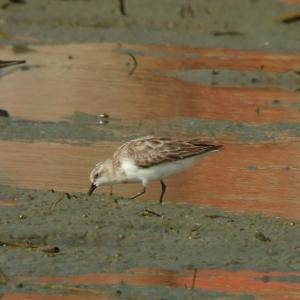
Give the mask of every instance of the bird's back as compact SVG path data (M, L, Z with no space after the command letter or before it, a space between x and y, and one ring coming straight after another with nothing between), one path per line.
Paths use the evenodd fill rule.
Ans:
M138 167L147 168L164 163L177 161L219 150L223 146L204 143L199 139L185 140L174 140L167 138L148 136L127 142L118 148L114 155L114 159L119 161L126 160L132 160Z

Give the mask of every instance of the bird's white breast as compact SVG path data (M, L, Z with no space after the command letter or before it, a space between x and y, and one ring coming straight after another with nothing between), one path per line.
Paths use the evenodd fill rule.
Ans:
M135 165L132 160L127 160L122 163L122 167L127 177L129 182L141 182L139 181L145 182L157 180L179 173L187 169L193 165L199 158L197 155L193 157L189 158L172 162L163 163L146 168L141 168Z

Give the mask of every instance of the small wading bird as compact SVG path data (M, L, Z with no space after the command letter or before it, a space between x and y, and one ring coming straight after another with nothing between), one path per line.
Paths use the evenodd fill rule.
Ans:
M199 139L185 140L174 140L167 138L153 137L144 137L130 141L120 146L113 155L111 159L108 159L103 162L99 162L90 173L91 186L87 195L91 195L96 188L100 186L127 183L135 183L140 182L143 186L142 190L130 199L136 198L146 192L146 187L149 181L160 180L161 186L160 203L162 203L166 187L162 179L181 172L192 166L195 162L206 154L217 151L223 147L222 145L216 145L203 143Z

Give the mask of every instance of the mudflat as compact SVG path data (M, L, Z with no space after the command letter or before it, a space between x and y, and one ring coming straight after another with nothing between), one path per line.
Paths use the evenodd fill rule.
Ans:
M42 1L0 1L0 44L1 60L26 59L26 64L0 69L0 296L4 299L281 299L297 299L300 290L299 231L300 206L299 202L300 150L299 142L300 110L299 1L181 1L177 0L167 1ZM164 205L158 205L159 183L151 184L145 196L136 200L127 199L139 190L139 185L122 185L103 188L89 198L86 194L89 186L89 172L95 163L108 157L123 142L140 136L153 134L161 136L200 137L204 140L224 144L224 150L203 158L193 169L166 180L168 188Z

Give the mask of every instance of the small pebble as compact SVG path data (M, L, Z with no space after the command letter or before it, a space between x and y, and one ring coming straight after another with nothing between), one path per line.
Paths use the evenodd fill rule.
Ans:
M98 116L101 118L109 118L109 115L105 113L103 113Z
M261 240L259 241L267 242L271 241L271 239L263 234L262 232L257 232L255 235L256 239Z
M34 196L30 194L29 193L28 198L29 200L33 200L34 198Z
M98 123L99 124L101 125L109 123L108 122L108 120L106 119L101 119L103 120L99 120Z
M272 104L275 105L277 105L281 103L281 101L277 99L273 99L275 100L272 100Z
M59 247L55 246L43 246L45 247L41 247L40 250L46 253L58 253L60 251Z
M27 219L27 216L23 214L20 214L19 217L20 220Z
M34 50L30 49L28 45L24 44L16 44L12 46L12 51L15 53L26 53Z
M269 282L270 281L270 277L268 276L262 276L261 279L262 282Z
M28 66L22 66L21 65L20 70L25 71L31 70L30 69L30 67Z
M126 236L122 234L119 235L119 240L122 240L126 238Z

